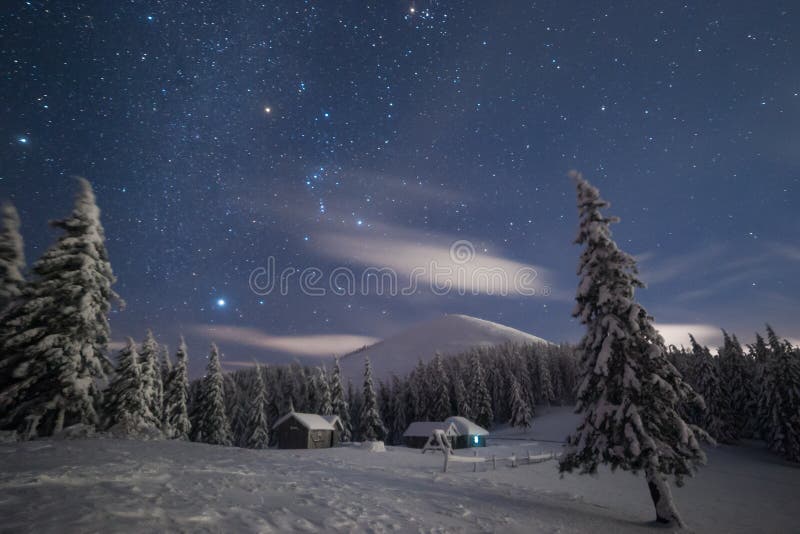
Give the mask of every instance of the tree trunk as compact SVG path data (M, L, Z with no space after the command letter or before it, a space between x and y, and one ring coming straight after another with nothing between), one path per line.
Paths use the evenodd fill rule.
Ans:
M650 493L656 512L657 522L669 525L677 526L682 528L685 526L676 509L666 478L651 465L645 469L645 473Z

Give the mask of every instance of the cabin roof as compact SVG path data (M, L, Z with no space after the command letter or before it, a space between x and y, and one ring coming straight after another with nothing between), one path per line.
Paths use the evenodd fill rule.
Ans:
M337 423L341 429L344 427L342 422L339 416L337 415L323 415L322 418L335 427Z
M466 418L459 416L453 416L446 419L444 423L452 423L456 428L459 434L464 435L489 435L489 431Z
M322 416L315 414L293 412L292 411L280 418L274 423L273 428L274 430L276 428L287 420L293 418L306 428L310 430L335 430L333 423L328 421Z
M444 431L446 435L451 436L460 435L455 425L447 422L439 422L419 421L417 422L412 422L404 432L403 437L428 437L432 434L434 430L440 430Z

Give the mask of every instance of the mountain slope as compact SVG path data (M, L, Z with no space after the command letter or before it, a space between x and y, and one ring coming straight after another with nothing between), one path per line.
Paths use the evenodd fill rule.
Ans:
M496 323L464 315L453 314L415 325L389 338L344 356L341 360L341 364L344 376L353 380L354 385L361 385L364 357L369 356L371 360L375 377L386 381L393 374L404 376L412 370L419 360L429 361L437 351L444 355L456 354L478 346L488 347L508 343L549 343L542 338Z

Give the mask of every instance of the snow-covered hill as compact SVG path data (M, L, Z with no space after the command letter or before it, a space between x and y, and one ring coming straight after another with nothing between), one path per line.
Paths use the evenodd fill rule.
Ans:
M506 343L548 343L544 339L500 324L465 315L451 314L413 326L380 342L344 356L341 360L343 375L360 385L365 356L370 356L375 377L379 379L389 379L391 375L404 376L412 370L419 360L428 361L438 352L444 355L456 354L478 346L494 346Z

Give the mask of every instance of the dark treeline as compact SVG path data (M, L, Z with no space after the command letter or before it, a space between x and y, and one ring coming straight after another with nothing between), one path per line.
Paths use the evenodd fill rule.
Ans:
M409 376L393 376L387 381L374 381L371 388L377 405L365 407L365 398L371 389L363 383L344 382L337 361L330 372L324 366L268 365L239 370L224 375L224 406L231 428L233 445L245 446L250 428L246 423L253 399L264 383L263 407L268 426L290 410L327 415L339 415L345 427L345 440L381 439L396 445L410 422L417 421L440 421L452 415L462 415L489 429L494 423L509 423L515 426L529 427L537 405L570 404L574 401L576 365L573 347L541 344L509 345L477 349L462 354L444 357L438 354L426 364L421 358ZM190 387L190 410L192 421L198 420L202 412L205 379L193 381ZM375 417L370 411L376 411L381 423L367 423L364 418Z
M723 331L723 345L714 356L708 347L702 346L691 336L691 348L669 346L668 357L684 378L704 400L705 407L685 406L683 415L686 420L703 428L719 443L734 443L742 439L763 439L773 451L792 461L800 462L800 348L793 346L788 340L780 338L771 327L766 326L766 339L758 332L754 343L743 347L736 336Z

